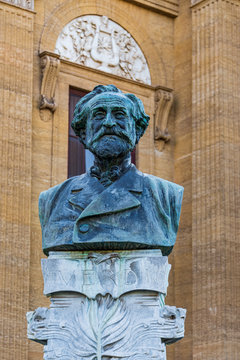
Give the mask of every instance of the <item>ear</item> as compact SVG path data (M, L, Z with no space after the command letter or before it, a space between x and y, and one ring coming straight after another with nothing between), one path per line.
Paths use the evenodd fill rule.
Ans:
M85 149L86 147L86 131L85 129L81 129L79 133L79 140L84 146Z
M140 139L143 135L144 133L144 129L143 131L142 127L138 126L136 126L136 145L138 143Z

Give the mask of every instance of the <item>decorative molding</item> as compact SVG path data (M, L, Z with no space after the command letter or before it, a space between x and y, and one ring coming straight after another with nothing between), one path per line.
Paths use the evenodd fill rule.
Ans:
M155 95L155 115L154 122L155 120L154 129L154 139L158 141L162 141L163 143L162 145L170 140L171 136L168 132L167 126L168 124L169 114L172 106L173 100L173 94L171 90L170 91L157 88Z
M201 3L206 2L206 0L191 0L191 7L192 7Z
M41 87L40 102L39 106L41 119L47 121L51 118L52 114L56 109L57 106L55 100L55 93L56 83L58 75L60 68L60 61L58 55L54 54L54 56L50 56L44 52L40 54L40 59L41 57L40 63L42 74L42 82Z
M153 0L155 1L149 0L124 0L126 1L134 4L141 7L160 13L163 13L172 17L174 17L178 16L179 10L179 4L178 0L171 0L173 1L165 0Z
M100 254L95 252L89 253L81 253L63 252L63 258L56 252L50 252L49 259L42 259L42 269L44 281L44 294L49 295L54 292L69 291L83 293L90 298L95 298L97 294L105 295L108 293L115 297L119 297L125 293L136 290L145 289L158 292L166 295L168 284L168 278L171 266L168 262L167 256L162 256L161 250L148 250L148 252L141 250L128 252L123 255L119 252ZM142 268L148 270L148 272L141 271ZM149 279L149 271L153 275Z
M34 0L3 0L3 2L9 3L9 4L23 8L24 8L28 10L34 10Z
M44 345L44 360L63 359L69 360L86 359L92 360L100 359L145 360L159 359L166 360L166 344L171 344L183 338L184 334L184 323L186 315L185 309L165 305L162 307L158 304L156 295L142 291L114 299L110 294L98 295L94 300L81 295L77 296L70 295L51 298L51 308L39 308L34 311L27 313L28 329L28 338ZM158 305L158 311L155 310Z
M165 301L170 267L167 256L162 256L161 250L148 250L88 252L56 252L50 252L49 257L42 260L42 269L44 281L44 294L51 297L51 308L39 308L34 311L27 313L28 329L28 338L44 345L44 360L76 360L80 359L95 360L107 359L112 360L150 360L155 359L166 360L166 344L171 344L181 339L184 335L184 325L186 310L172 306L166 306Z
M240 5L240 4L239 0L230 0L232 1L226 0L195 0L191 0L191 8L195 8L198 9L202 7L209 6L210 4L217 3L230 3L232 5L239 7Z
M105 16L91 15L86 15L77 18L68 23L61 32L56 43L55 53L59 54L61 58L70 61L93 68L150 85L151 81L149 69L144 54L136 42L130 34L118 24L109 19Z

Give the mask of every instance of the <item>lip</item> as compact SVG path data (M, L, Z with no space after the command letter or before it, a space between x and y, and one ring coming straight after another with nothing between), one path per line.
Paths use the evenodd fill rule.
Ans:
M116 137L121 137L119 135L115 134L104 134L99 138L106 137L111 137L115 136Z
M93 143L94 142L101 140L103 137L107 137L111 139L112 137L112 139L117 138L123 140L128 141L128 138L123 134L109 133L105 133L103 134L95 139L94 139Z

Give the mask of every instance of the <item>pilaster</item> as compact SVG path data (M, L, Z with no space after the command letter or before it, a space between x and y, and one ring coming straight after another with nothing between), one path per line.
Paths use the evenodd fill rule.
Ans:
M28 306L29 290L30 227L31 174L31 129L32 107L32 73L33 41L33 13L0 1L0 22L2 30L0 40L1 55L0 60L1 77L0 88L1 109L0 114L1 129L0 142L1 157L0 178L1 193L0 216L1 233L0 244L0 285L1 289L0 294L1 311L0 318L0 350L2 360L15 359L27 359L27 350L26 327L23 319Z
M192 101L193 105L192 123L193 139L193 204L192 208L193 224L193 359L237 359L240 352L239 342L237 338L240 324L239 317L235 316L239 307L239 299L240 293L239 280L240 264L238 259L240 254L238 236L240 228L239 211L240 143L240 125L239 121L240 101L240 77L239 73L240 59L240 5L239 1L205 1L195 2L192 7L193 55L192 61L193 93Z

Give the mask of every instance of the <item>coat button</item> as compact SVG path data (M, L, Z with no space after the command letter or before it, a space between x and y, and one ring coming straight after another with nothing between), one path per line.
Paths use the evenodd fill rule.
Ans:
M79 226L79 231L83 233L84 233L88 232L89 228L89 225L87 224L83 224Z

